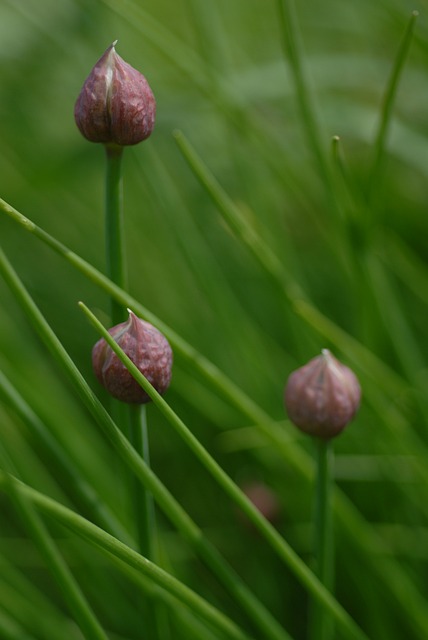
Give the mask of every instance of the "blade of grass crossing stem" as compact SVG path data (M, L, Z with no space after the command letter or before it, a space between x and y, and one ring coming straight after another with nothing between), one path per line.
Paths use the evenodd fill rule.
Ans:
M126 289L127 277L127 266L124 236L124 221L122 185L122 169L123 147L113 144L105 144L106 160L105 219L106 256L107 276L117 285L121 288ZM141 552L147 557L154 560L154 554L155 518L151 495L133 476L131 482L137 537ZM134 447L149 466L149 450L146 411L145 407L125 405L112 398L112 407L114 415L119 417L127 423L129 436ZM111 296L111 321L114 326L124 321L126 317L126 309ZM145 623L149 635L160 637L159 629L156 619L161 619L150 607Z
M167 325L125 291L119 287L86 261L3 200L0 197L0 209L21 226L49 246L93 282L108 294L143 318L157 327L168 339L176 351L189 362L227 398L235 405L238 403L241 410L256 423L267 424L271 423L271 418L262 410L212 363ZM392 395L395 396L401 392L405 383L401 378L364 346L316 309L307 299L298 286L295 297L288 289L284 288L285 293L290 295L290 301L296 313L320 334L341 350L349 351L349 357L359 369L363 362L365 374ZM245 243L245 236L238 238ZM275 255L274 261L279 261ZM233 216L234 211L228 213Z
M54 519L58 522L103 551L114 556L142 574L149 577L153 582L167 591L228 637L238 640L249 640L249 636L240 630L231 620L178 580L112 536L69 509L4 473L0 473L0 486L7 491L9 482L15 483L16 492L44 514Z
M275 640L289 640L289 636L280 626L263 605L246 586L226 561L210 543L204 538L201 530L184 510L158 478L146 464L117 426L103 406L98 400L43 316L8 261L3 251L0 250L0 271L23 309L27 317L53 356L63 368L75 386L78 394L118 453L146 489L151 491L159 506L209 568L213 571L251 619L262 631L266 637Z
M351 634L355 632L356 637L364 637L353 621L313 575L305 564L265 518L211 456L162 397L138 369L87 307L82 303L78 303L92 324L107 342L130 372L186 443L196 455L207 470L247 516L285 563L308 590L340 623ZM328 474L323 472L322 480L327 482ZM326 483L323 482L324 499L326 495ZM324 510L328 501L324 500L322 506ZM326 470L326 464L322 464L322 470ZM323 571L323 577L328 573ZM328 460L326 455L323 460Z
M108 640L107 636L96 617L84 595L60 553L43 522L26 497L17 489L15 477L5 474L6 481L3 486L17 509L31 537L37 546L45 560L61 591L67 605L87 640ZM2 444L0 450L0 461L4 469L14 470L13 465Z
M0 198L0 209L24 229L49 246L100 288L162 331L166 336L177 353L192 365L195 371L255 425L273 445L277 446L278 442L272 426L273 420L261 407L211 362L168 326L126 292L116 286L99 271L82 258ZM387 382L386 387L390 395L402 394L403 382L398 376L392 375L389 369L370 352L311 305L302 300L295 300L294 304L298 313L305 321L339 348L350 352L350 358L359 366L363 364L366 375L378 385ZM393 594L396 602L403 612L414 610L415 614L412 619L422 633L428 636L428 613L421 595L399 564L390 561L387 566L383 563L371 563L369 568L379 573L385 589ZM283 450L284 457L301 478L307 481L312 479L313 467L308 455L297 443L292 443ZM365 548L381 549L378 538L358 512L359 535L355 535L353 527L345 527L346 533L361 550L361 540L365 540ZM350 509L345 510L343 501L339 501L338 510L342 523L347 524ZM4 265L0 252L0 268ZM406 590L400 588L400 584L406 584Z

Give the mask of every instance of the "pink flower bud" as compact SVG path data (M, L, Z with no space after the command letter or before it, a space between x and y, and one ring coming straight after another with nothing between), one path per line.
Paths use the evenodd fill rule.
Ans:
M242 490L249 499L258 510L269 522L273 523L278 520L281 509L279 501L276 495L268 486L261 482L257 481L243 485Z
M288 379L285 391L285 404L290 420L301 430L311 435L327 439L338 435L353 418L359 407L361 395L361 390L358 380L353 372L347 367L334 358L328 350L324 349L321 355L311 360L304 366L293 372Z
M85 82L76 103L74 112L76 124L83 135L90 141L123 146L136 144L149 136L154 128L156 106L154 97L146 78L122 59L116 52L113 43L96 64Z
M146 378L160 394L164 393L168 387L171 379L172 367L172 350L166 338L153 325L138 318L134 313L130 312L128 321L118 324L110 329L109 333ZM104 339L100 339L93 348L92 355L92 361L93 369L99 381L112 396L124 402L141 404L149 402L150 398L131 375L115 353Z

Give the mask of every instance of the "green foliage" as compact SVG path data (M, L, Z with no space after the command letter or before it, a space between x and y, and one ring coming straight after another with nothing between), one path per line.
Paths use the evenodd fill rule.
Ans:
M258 1L155 0L41 0L37 2L5 0L0 8L1 106L0 201L1 275L0 343L1 517L0 638L79 640L82 609L89 627L113 640L145 640L144 621L155 602L166 624L161 638L306 638L309 599L317 594L336 621L336 637L427 638L428 618L425 596L428 567L426 486L428 481L427 312L426 122L427 17L411 15L415 6L395 0L373 3ZM105 279L103 213L104 151L82 139L73 122L73 104L92 65L116 38L118 54L145 74L157 99L157 125L148 142L125 150L123 161L125 222L129 283L126 293ZM334 501L336 561L335 598L325 597L305 564L312 567L313 444L285 420L282 397L287 375L323 349L328 348L359 375L364 401L355 422L337 439ZM111 296L163 330L174 348L174 371L165 411L148 406L152 472L132 449L104 410L110 405L91 372L90 351L98 336L77 306L80 299L108 326ZM132 550L137 535L130 489L134 475L153 490L157 511L161 572ZM265 483L275 494L281 513L258 533L235 484ZM187 440L171 427L170 411L190 433ZM14 473L25 486L7 478L4 471ZM80 600L75 612L69 598Z

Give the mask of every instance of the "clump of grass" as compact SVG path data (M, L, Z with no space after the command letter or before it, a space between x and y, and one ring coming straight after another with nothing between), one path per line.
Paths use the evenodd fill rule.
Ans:
M0 636L8 638L76 638L207 638L307 638L310 600L343 638L426 638L428 631L425 594L426 550L421 542L426 526L426 333L423 322L426 308L424 130L420 101L420 69L426 65L423 33L414 38L416 13L406 17L397 3L377 9L382 19L363 3L356 13L328 1L320 24L317 7L281 0L267 10L241 2L214 9L192 0L171 10L149 1L143 9L134 1L58 6L45 0L27 13L9 2L0 11L23 50L10 49L15 73L4 71L5 109L3 152L1 285L4 312L0 320L1 503L4 530L0 542L4 569L0 594ZM334 596L321 572L314 574L311 499L317 463L305 440L284 419L282 400L285 378L323 346L351 364L362 384L364 401L353 426L336 440L334 469L328 465L328 448L319 451L332 514L336 552ZM146 71L158 102L158 124L145 146L107 154L106 198L103 205L101 156L76 135L71 108L90 62L104 44L113 17L119 42ZM162 399L104 328L121 321L127 308L163 332L174 351L174 379ZM153 401L147 409L150 431L150 456L135 412L130 433L121 412L113 407L91 372L90 351L101 334ZM282 516L273 524L266 520L238 486L255 478L274 491ZM93 36L80 30L84 22L100 26ZM45 90L61 85L60 104ZM333 637L321 624L311 637ZM126 217L122 212L122 170ZM244 511L248 528L235 511ZM350 71L339 72L344 58ZM403 37L394 58L394 42Z

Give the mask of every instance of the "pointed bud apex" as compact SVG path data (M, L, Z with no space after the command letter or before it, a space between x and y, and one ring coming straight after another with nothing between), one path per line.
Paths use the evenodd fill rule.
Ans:
M146 378L160 394L164 393L168 387L171 379L172 365L172 350L166 338L151 324L140 319L131 312L128 321L117 325L110 329L109 333ZM112 396L124 402L129 403L143 404L149 402L150 398L132 376L105 340L101 339L95 345L92 352L92 362L94 371L99 381Z
M290 420L301 430L311 435L328 439L339 434L352 419L357 411L360 403L361 391L358 380L353 372L347 367L334 358L328 350L324 349L321 355L311 360L304 366L293 372L288 379L285 391L285 404Z
M136 144L145 139L150 135L154 127L156 106L153 94L145 77L121 58L115 51L114 43L106 51L94 67L86 81L76 102L74 111L76 124L83 135L90 141L123 146Z

